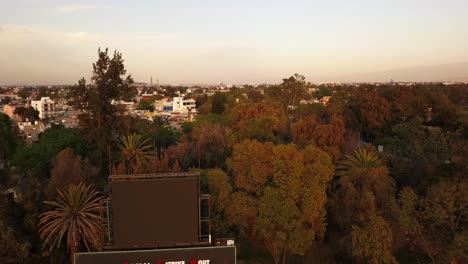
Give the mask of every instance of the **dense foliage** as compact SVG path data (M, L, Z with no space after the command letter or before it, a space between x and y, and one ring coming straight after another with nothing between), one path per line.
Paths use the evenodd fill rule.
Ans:
M97 195L90 185L105 196L107 191L106 180L111 169L113 173L143 173L197 170L202 174L201 189L211 195L212 233L214 237L235 237L239 250L239 259L260 263L467 263L468 256L468 84L381 84L319 85L309 84L302 75L291 76L278 85L234 87L228 92L188 95L196 100L199 113L195 121L184 124L176 131L165 117L157 117L150 121L124 115L110 102L133 96L131 77L126 77L121 54L116 52L111 59L106 51L99 51L99 59L93 66L92 84L86 84L82 79L72 92L73 103L81 113L79 130L55 126L43 132L38 142L28 146L18 139L12 123L7 116L0 114L0 135L1 191L14 187L20 197L0 200L0 260L37 263L66 262L70 253L89 247L99 248L98 237L101 231L97 229L79 238L67 225L59 225L66 215L46 220L70 204L94 210ZM41 238L43 245L55 247L49 256L42 255ZM58 209L45 214L44 199ZM63 237L44 234L45 227L52 234L68 232ZM325 105L316 100L330 95L330 101ZM79 203L67 198L70 192L76 193ZM175 88L166 88L166 95L177 95ZM82 201L93 201L92 207L83 206ZM142 102L139 108L149 109L147 102ZM87 220L96 221L93 215Z

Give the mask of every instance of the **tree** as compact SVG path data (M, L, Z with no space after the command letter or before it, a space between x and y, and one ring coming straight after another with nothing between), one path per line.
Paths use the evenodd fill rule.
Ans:
M134 173L138 173L147 162L154 158L154 153L152 150L153 146L149 143L150 138L143 139L141 135L136 134L132 134L122 138L122 143L119 147L120 151L118 161L124 163L127 170L126 173L130 174Z
M18 91L17 95L23 99L29 98L31 95L31 89L25 88L23 88Z
M259 91L252 88L247 90L246 94L249 100L253 102L254 103L258 103L263 101L264 99L264 98L263 94Z
M183 136L180 143L176 144L178 145L171 146L167 149L166 149L165 153L169 156L170 159L175 160L177 161L180 166L182 171L187 171L189 168L191 164L195 164L196 150L196 148L194 144L189 140L188 136Z
M333 176L333 167L330 157L324 152L313 146L309 146L300 153L293 145L278 145L273 148L273 185L265 187L264 193L259 202L257 222L257 229L266 247L272 255L277 264L281 258L285 264L288 252L304 256L306 250L311 246L313 241L321 239L325 231L325 205L327 201L326 188Z
M16 109L15 107L14 114L15 114L19 115L24 122L26 119L32 122L39 120L39 112L33 108L31 107L26 107L28 108L22 107L17 107Z
M382 217L382 221L391 218L392 214L391 208L394 202L395 190L395 184L393 178L389 177L389 172L384 162L377 152L371 146L367 146L357 150L351 155L347 155L344 161L340 163L337 173L339 177L334 184L332 192L332 198L330 204L333 224L337 227L338 234L337 235L343 246L341 249L345 255L349 257L354 256L359 258L364 257L372 257L365 252L369 252L356 243L352 244L353 226L355 226L355 236L359 240L366 236L374 233L373 228L383 228L380 220L373 219L374 215ZM382 245L389 244L385 240L378 242ZM373 236L374 242L378 238L385 239L380 236Z
M39 142L30 146L21 146L15 154L13 161L14 165L26 171L33 169L37 176L41 176L45 177L49 175L49 171L52 159L61 151L68 147L72 148L74 152L79 155L84 155L87 151L86 144L77 131L77 130L60 126L54 126L44 131L39 137Z
M6 96L2 98L1 103L7 105L5 104L9 104L12 100L11 97L7 96Z
M341 168L345 170L345 173L347 173L354 169L359 168L369 170L374 168L383 166L383 162L382 159L376 151L370 146L366 146L366 147L358 149L354 151L353 155L347 155L345 160L341 162Z
M233 127L233 129L236 133L239 141L246 138L259 140L260 141L279 141L287 135L288 131L288 118L286 114L279 105L263 103L256 103L254 104L239 104L232 109L230 115L230 121Z
M288 78L284 78L282 83L278 86L274 86L269 88L265 91L270 101L280 102L284 111L289 113L289 109L294 108L297 106L305 94L305 85L306 87L305 77L296 73Z
M73 254L79 251L83 244L88 251L91 249L101 249L104 235L103 220L99 213L99 201L102 199L97 192L93 191L90 186L81 183L77 185L72 184L58 191L59 196L56 201L45 201L45 203L55 208L40 215L39 227L39 231L42 242L42 247L50 253L55 248L59 248L64 238L73 260Z
M320 103L309 103L305 104L299 104L297 108L294 110L293 114L294 120L300 121L309 116L314 116L316 117L318 122L324 121L327 122L329 118L327 107Z
M226 97L225 95L219 92L217 92L213 95L212 99L212 103L211 112L217 114L221 114L225 111Z
M68 147L58 153L53 162L53 167L51 171L51 176L49 180L49 187L54 193L56 189L64 187L70 184L75 184L84 183L88 182L92 174L92 168L88 161L81 158L81 156L74 154L73 149Z
M207 122L195 128L192 134L194 140L196 145L196 150L199 163L200 165L202 157L205 162L205 166L208 167L212 166L223 167L225 160L227 157L230 145L231 137L231 130L228 128L219 124Z
M467 243L466 236L468 213L468 195L466 191L468 187L468 182L465 178L460 180L453 180L443 181L430 187L424 197L420 197L409 187L404 188L399 192L398 204L395 208L396 217L401 228L405 231L407 240L409 245L419 247L431 259L432 263L463 263L468 257L468 252L460 250L460 246Z
M363 227L356 225L352 225L352 241L353 255L365 263L370 263L374 264L387 263L395 264L398 263L391 253L392 243L392 231L390 227L382 217L374 215L370 215L370 219Z
M309 146L302 151L297 150L293 145L282 145L274 146L270 143L261 143L257 141L246 140L234 146L232 157L226 162L233 174L234 187L228 207L225 212L228 221L239 228L241 235L258 238L270 252L276 263L285 262L288 253L304 255L306 249L311 246L314 239L319 239L323 236L325 229L325 219L326 187L333 176L333 166L330 158L326 153L315 147Z
M291 134L294 142L301 145L313 144L328 152L334 159L339 159L340 149L344 142L345 129L343 120L338 117L331 118L330 123L322 124L318 122L316 116L308 116L291 125Z
M256 237L257 231L256 226L258 211L258 206L259 200L264 190L266 184L272 180L272 163L271 156L273 145L272 143L261 143L257 141L247 139L240 143L236 144L233 148L232 156L227 161L227 165L232 174L233 179L231 187L232 191L225 213L226 218L229 223L237 227L240 233L243 238Z
M423 127L421 118L414 118L406 122L399 123L392 127L392 136L385 139L384 145L387 153L390 153L392 167L395 172L395 177L399 184L411 186L418 189L424 189L433 182L437 181L438 173L431 173L438 170L437 168L444 165L450 158L449 144L445 134L438 127Z
M131 76L124 77L126 72L123 62L122 53L115 51L110 59L107 47L104 51L98 50L98 61L93 64L93 73L91 79L91 85L87 85L83 77L74 88L71 94L73 99L72 103L81 113L79 117L82 131L86 139L93 144L97 145L98 155L98 163L103 173L105 164L104 158L113 139L113 134L116 130L116 121L118 117L117 107L111 101L121 99L133 89L129 86L134 82Z
M0 113L0 161L3 163L8 165L8 162L12 157L15 151L17 145L17 141L15 136L13 132L13 128L12 123L10 119L6 114Z
M152 103L144 99L141 99L138 106L138 110L146 110L152 112L154 111L154 107Z
M220 169L212 169L207 171L208 187L211 199L211 218L213 230L213 234L218 237L226 236L228 231L229 221L224 217L226 214L226 209L229 205L232 191L232 185L231 187L229 176L225 172Z
M329 88L328 87L320 86L318 91L317 92L316 96L317 98L321 98L325 96L331 96L331 92Z
M370 136L374 136L381 133L381 131L388 123L391 119L391 107L387 100L379 95L373 91L366 92L361 93L358 102L360 123L362 127L362 131L366 133L366 135Z
M233 148L232 155L227 161L227 165L232 173L234 181L234 185L237 190L241 190L253 195L260 195L266 182L271 179L272 173L272 162L271 155L273 148L273 144L269 142L263 143L253 140L247 139L237 144Z
M161 150L177 144L181 136L181 133L177 132L174 128L170 126L168 117L162 116L156 116L145 130L148 137L152 138L154 142L153 142L159 153L161 153Z

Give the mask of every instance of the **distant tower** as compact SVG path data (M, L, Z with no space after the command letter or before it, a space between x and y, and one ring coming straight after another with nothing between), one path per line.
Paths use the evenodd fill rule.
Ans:
M150 84L152 87L153 85L153 79L151 75Z

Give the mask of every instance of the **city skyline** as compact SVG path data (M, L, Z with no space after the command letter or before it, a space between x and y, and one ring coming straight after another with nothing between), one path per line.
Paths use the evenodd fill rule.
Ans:
M280 83L281 79L296 73L303 74L310 82L355 81L468 81L468 18L462 12L468 9L468 3L464 1L378 1L360 1L354 4L347 1L294 1L287 3L280 1L206 1L194 4L190 1L112 1L80 1L80 5L69 1L42 1L21 0L0 3L0 85L29 84L74 84L82 77L89 78L98 47L121 51L128 71L138 82L149 82L151 76L163 83Z

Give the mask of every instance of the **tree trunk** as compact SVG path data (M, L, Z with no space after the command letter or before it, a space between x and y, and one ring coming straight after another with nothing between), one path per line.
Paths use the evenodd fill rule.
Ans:
M282 264L286 264L287 257L287 253L285 248L282 253Z
M274 258L274 264L279 264L280 262L279 263L280 258L281 257L276 255L272 257Z

